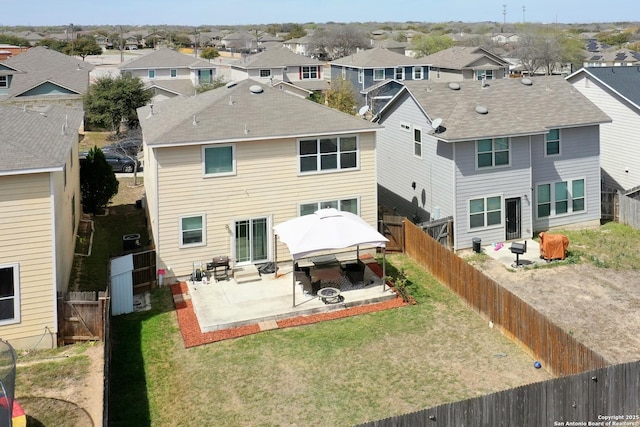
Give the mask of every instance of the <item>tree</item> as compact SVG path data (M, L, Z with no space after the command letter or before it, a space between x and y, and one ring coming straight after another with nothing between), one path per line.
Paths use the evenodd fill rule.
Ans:
M29 47L30 45L29 41L26 39L16 36L5 34L0 34L0 44L8 44L21 47Z
M38 44L39 46L43 46L56 51L63 53L66 48L68 44L68 42L60 40L50 39L42 39Z
M299 24L293 24L290 29L286 38L288 40L290 39L301 38L307 35L307 33L305 29Z
M138 123L136 109L145 105L151 100L152 94L149 90L144 89L144 83L138 78L125 73L117 77L105 76L98 78L94 84L90 86L89 92L84 96L84 108L89 122L96 125L109 129L117 134L120 134L120 124L125 121L129 127L136 127Z
M64 49L64 53L72 56L77 55L81 57L84 62L86 56L91 55L98 55L102 53L102 49L100 45L96 41L96 40L90 37L80 37L72 43L68 43Z
M418 58L432 54L449 48L454 46L454 41L449 37L445 35L439 35L433 36L422 34L418 34L412 38L411 48L415 53L415 57Z
M338 58L347 56L356 52L358 48L365 48L369 46L369 39L365 33L352 26L346 25L335 26L337 27L318 29L311 35L309 45L313 53L321 55L325 55L331 58Z
M107 162L103 152L98 148L94 146L80 163L80 185L83 209L85 212L94 214L105 207L114 196L118 193L119 183L112 168Z
M202 50L202 51L200 55L201 58L209 60L209 62L213 59L214 59L220 56L220 54L217 48L213 47L207 47Z
M522 64L528 73L532 75L541 70L548 75L552 74L557 70L557 66L564 63L570 62L575 65L579 65L582 60L582 47L577 39L572 38L564 32L554 27L533 27L529 26L524 28L520 33L520 39L517 45L516 53Z
M333 82L332 83L331 88L325 92L325 104L330 107L349 114L354 115L357 104L356 95L353 86L349 81L340 78Z

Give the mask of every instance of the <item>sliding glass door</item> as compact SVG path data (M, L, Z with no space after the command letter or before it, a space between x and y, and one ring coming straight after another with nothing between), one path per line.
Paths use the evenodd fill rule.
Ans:
M235 224L235 258L237 263L256 263L268 261L269 234L268 229L268 218L258 218L236 221Z

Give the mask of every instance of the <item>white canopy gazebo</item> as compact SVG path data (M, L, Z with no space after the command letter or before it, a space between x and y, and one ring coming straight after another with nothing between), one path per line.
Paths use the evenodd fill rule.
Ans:
M316 252L356 247L359 255L360 246L383 247L383 276L386 276L385 255L385 245L389 240L381 234L374 228L357 215L344 211L340 211L334 208L319 209L312 214L302 216L291 219L273 227L275 234L282 242L286 244L292 257L294 269L296 261ZM293 279L293 305L295 308L295 274ZM276 256L276 275L277 273L277 254Z

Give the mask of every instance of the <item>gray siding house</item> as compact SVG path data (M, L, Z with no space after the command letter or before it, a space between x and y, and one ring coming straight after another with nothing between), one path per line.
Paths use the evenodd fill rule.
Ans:
M627 190L640 186L640 158L638 154L638 140L637 136L640 132L640 73L637 67L616 67L601 67L583 68L568 76L567 80L580 92L612 118L613 122L602 125L600 134L601 146L601 163L603 183L606 187L617 190Z
M423 222L449 216L453 217L455 250L472 247L472 238L480 238L486 243L532 237L535 232L563 226L599 224L600 217L599 126L611 119L560 76L529 79L504 79L487 82L469 80L457 83L405 82L404 87L373 120L385 126L385 131L379 135L376 153L378 169L379 205L385 209L407 217L415 222Z
M510 62L503 58L481 47L455 46L421 58L431 64L431 69L430 80L445 82L454 82L466 80L480 80L484 79L489 80L507 78L509 75Z
M429 79L429 62L424 60L424 58L418 59L403 55L386 49L382 47L376 47L330 62L332 83L341 78L350 82L360 97L359 102L361 106L368 105L372 111L377 111L397 93L402 87L400 82L404 81Z

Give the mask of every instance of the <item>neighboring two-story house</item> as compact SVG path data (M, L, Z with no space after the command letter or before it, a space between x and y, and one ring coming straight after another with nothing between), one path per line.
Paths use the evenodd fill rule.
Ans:
M600 125L612 120L561 76L526 79L503 79L483 82L472 80L451 83L405 82L405 87L379 114L376 120L386 128L378 137L376 149L380 206L419 222L452 216L455 249L470 248L474 238L494 242L532 237L535 232L558 227L600 224Z
M18 349L48 348L57 347L57 291L66 291L69 281L73 262L76 234L81 211L78 148L78 137L84 114L78 110L56 106L37 112L11 106L0 106L0 204L1 219L0 224L0 237L5 243L0 249L0 335Z
M135 77L139 77L145 83L145 87L151 89L154 94L151 100L155 103L178 96L189 96L195 93L197 86L213 83L216 73L216 69L212 63L180 53L168 48L162 48L121 64L119 68L121 73L127 73Z
M638 143L637 136L640 132L640 73L637 67L600 67L584 68L568 76L567 80L580 92L612 118L613 122L600 125L600 153L603 183L605 187L622 191L627 190L640 186L640 156L638 156Z
M324 63L315 59L294 53L287 48L282 47L266 50L257 54L245 57L231 64L231 81L239 81L249 78L262 83L275 86L282 82L287 83L283 88L305 97L315 91L322 91L329 88L329 80L324 78ZM291 88L293 84L298 90Z
M422 60L431 64L431 71L429 79L434 81L449 82L456 82L466 80L492 80L506 78L509 76L510 63L506 60L482 47L455 46L421 58Z
M360 97L358 101L360 106L368 106L372 112L376 112L403 87L401 82L415 80L425 80L430 78L429 62L422 58L418 59L379 47L375 47L349 56L334 60L330 63L332 83L339 79L350 82Z
M83 109L83 96L89 91L89 75L94 66L89 63L44 47L36 47L0 62L0 104L17 106L29 109L45 109L49 106L56 105L78 109Z
M292 218L326 207L333 207L358 214L372 226L377 222L377 190L375 173L375 144L378 125L286 93L276 88L249 79L191 97L168 100L152 108L144 107L137 111L143 133L145 166L144 170L145 196L151 234L157 253L157 266L166 271L167 280L189 277L196 261L210 261L215 256L229 256L234 266L271 262L290 259L288 249L280 243L275 247L272 227Z

